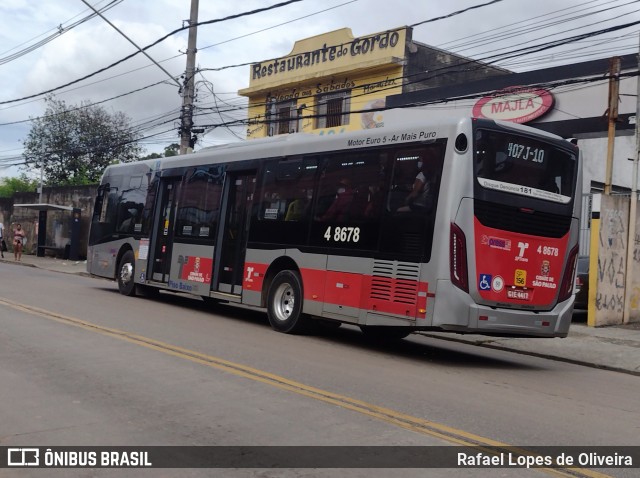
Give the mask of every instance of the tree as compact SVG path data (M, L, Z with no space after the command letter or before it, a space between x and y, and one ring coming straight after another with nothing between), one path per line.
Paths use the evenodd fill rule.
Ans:
M158 159L163 157L163 155L159 154L154 152L140 158L142 160L154 159Z
M169 157L179 155L180 145L176 143L174 143L164 148L164 155L156 153L154 152L139 159L143 160L152 159L156 159L164 157Z
M135 162L143 149L137 144L138 135L133 131L129 117L121 112L109 113L103 108L86 101L82 102L80 107L69 106L63 101L50 96L45 99L47 106L44 116L33 120L31 129L24 143L25 150L23 154L27 167L43 168L43 176L47 185L73 185L97 183L106 166L115 162Z
M32 192L36 190L38 186L37 181L29 179L24 172L19 178L12 177L8 177L0 179L0 197L12 197L17 192Z
M174 143L164 148L164 155L165 157L169 157L179 155L180 148L180 144Z

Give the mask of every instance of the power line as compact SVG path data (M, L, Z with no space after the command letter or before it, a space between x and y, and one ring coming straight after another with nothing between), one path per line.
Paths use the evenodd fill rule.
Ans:
M494 54L481 59L469 59L462 62L456 66L457 70L452 70L451 66L445 66L431 70L428 77L420 77L421 73L404 77L394 78L397 80L405 80L412 76L417 76L419 79L403 83L406 85L418 82L424 82L438 77L444 74L449 74L457 72L468 71L461 68L473 65L477 68L496 63L505 59L514 58L537 52L546 50L557 46L571 43L583 39L626 28L640 23L640 21L576 35L567 38L539 44L506 52ZM361 85L356 88L364 90L368 85ZM258 103L251 106L266 106L266 103L262 104ZM357 95L352 95L352 98L362 96L367 93ZM395 86L382 89L393 89Z
M598 31L585 34L582 36L577 36L571 37L567 39L562 40L564 45L566 44L577 41L575 38L588 38L593 35L597 35L601 34L606 31L615 31L610 29L597 30ZM548 42L547 44L535 45L528 48L541 48L543 49L552 48L557 45L558 40L554 42ZM238 124L242 122L248 123L248 120L235 120L231 122L225 122L223 121L214 127L222 125L229 125ZM494 55L490 58L503 56L508 55L514 53L514 52L507 52L503 53ZM520 53L513 55L507 58L521 57L530 53L528 52L524 53ZM637 24L635 23L631 23L615 27L615 29L619 29L626 28L630 25ZM467 63L471 64L476 63L484 60L471 60ZM520 49L514 51L516 52L520 52L528 49ZM218 105L215 106L217 110L221 111ZM493 62L501 61L500 57ZM156 127L158 126L153 124L148 127ZM174 121L176 120L172 119L167 122ZM491 4L496 2L490 2ZM424 79L420 80L424 82ZM362 94L357 96L363 96Z
M34 51L59 37L65 33L94 18L99 14L98 12L104 12L112 8L122 2L122 0L112 0L109 4L94 12L67 26L63 27L61 23L57 28L53 29L54 33L41 40L36 43L17 52L2 58L0 58L0 65L3 65ZM2 54L8 53L23 44L18 45L18 46L4 52ZM44 35L44 34L32 38L34 39ZM22 44L28 43L31 40L26 41Z
M143 50L132 40L123 32L119 29L111 22L85 0L80 0L104 20L108 24L135 47L171 79L180 87L180 83L169 73L154 59L147 53Z
M101 104L110 101L130 95L153 87L162 84L166 84L166 80L163 80L158 82L109 98L99 101L66 110L65 109L65 113L77 111ZM30 122L35 120L44 119L57 116L58 113L50 115L46 115L33 118L11 122L4 123L0 123L0 126L4 126L25 123Z
M498 3L502 2L504 0L492 0L492 1L482 4L475 5L449 14L422 21L409 26L414 27L433 22L453 17L466 12L477 9L492 5Z
M351 0L344 3L337 5L300 17L262 29L243 35L225 40L214 44L198 48L200 50L202 50L214 47L240 39L244 38L276 28L304 19L338 8L342 7L351 3L354 3L360 0Z
M113 63L80 78L42 92L11 100L0 101L0 105L13 103L45 95L59 90L85 80L114 67L138 55L140 51L137 51ZM299 2L303 0L290 0L267 7L253 10L251 11L232 15L219 19L210 20L202 22L198 22L195 26L207 25L252 15L286 6L290 4ZM147 50L160 43L175 34L191 27L191 24L177 29L167 34L150 44L142 48L141 51Z
M202 50L213 47L246 37L282 26L326 12L360 0L352 0L347 2L297 18L260 30L241 36L225 40L215 44L202 47L199 47L198 50ZM84 88L139 71L151 67L151 65L146 65L128 71L76 87L65 90L62 94ZM25 102L20 105L14 105L0 108L0 111L24 105L32 102L39 101L39 99L32 99L31 101ZM161 60L157 63L163 63L174 59L184 55L184 53L178 53L180 54ZM176 79L179 75L174 75ZM231 94L236 94L236 91Z
M544 82L528 85L533 88L540 88L553 89L566 86L586 85L592 83L609 81L601 75L591 76L591 77L561 80L550 82ZM453 101L460 101L479 98L485 96L484 92L452 97L445 97L435 98L427 101L417 102L396 107L394 108L412 108L417 107L432 106ZM202 126L212 128L236 126L251 124L267 124L271 120L254 120L244 119L204 125ZM137 141L141 141L174 131L173 129L169 129L133 140L121 144L126 144ZM350 111L350 114L356 114L366 112L385 111L392 108L387 107ZM620 78L625 79L639 76L638 72L621 73ZM12 157L4 158L0 157L0 163L4 163L10 160L17 160L21 157ZM316 118L324 115L309 115L304 118ZM11 166L18 166L28 163L24 162L22 163L12 163ZM171 122L172 120L163 121L163 123Z
M576 16L576 13L588 11L594 8L593 6L576 10L576 7L567 8L529 19L492 29L489 35L485 32L459 40L454 40L447 42L441 45L449 49L464 50L474 49L490 43L505 39L512 39L514 35L521 36L532 31L539 33L541 30L579 19L605 12L628 5L632 3L637 3L639 0L634 0L626 4L609 7L605 9L596 10ZM567 10L573 10L569 12L561 15L557 15L547 20L532 21L540 18L550 16ZM619 0L612 0L603 4L614 3ZM474 39L460 43L462 40L472 38ZM569 15L574 15L574 17L561 19ZM603 6L601 3L595 7ZM585 27L589 25L581 25L581 27Z
M421 22L414 25L417 25L434 21L459 15L468 11L474 9L489 5L499 2L503 0L494 0L485 4L479 5L465 9L456 11L446 15L432 19ZM316 12L315 13L292 20L293 21L308 17L315 14L324 12L353 2L347 2L338 6ZM219 69L202 69L198 71L209 71L213 70L216 71L221 69L225 69L234 67L250 65L252 63L247 63L247 64L227 66L228 67L223 67ZM154 45L165 39L173 33L171 33L161 38L150 45L144 48L145 49L149 48ZM205 22L200 22L196 25L200 25L217 21L221 21L233 17L227 17L221 20L212 20ZM0 104L13 103L22 99L19 99L6 102L0 102ZM155 83L155 84L135 90L133 92L148 88L150 86L154 86L160 83ZM274 8L279 6L277 5L285 5L293 2L286 2L284 4L280 4L267 8L269 9ZM31 120L24 120L20 121L11 123L3 123L6 124L13 124L30 121ZM115 99L128 94L133 93L131 92L128 93L111 98L111 99ZM176 31L185 30L189 26L176 30ZM94 104L98 104L110 100L108 99ZM109 78L112 78L126 74L127 73L122 73L124 74L114 76ZM27 98L31 98L40 95L32 95ZM285 23L277 25L275 26L279 26L291 22L285 22ZM245 15L244 14L239 14L235 16L240 16ZM226 40L224 43L231 41L232 40ZM251 14L254 12L248 12L247 14ZM169 59L177 58L175 56ZM82 79L75 81L77 82L82 80ZM161 60L166 62L168 60ZM215 44L210 46L216 46ZM138 69L132 71L138 71ZM104 79L99 81L105 81ZM96 82L91 84L98 83ZM147 68L147 66L143 68ZM295 0L300 1L302 0Z

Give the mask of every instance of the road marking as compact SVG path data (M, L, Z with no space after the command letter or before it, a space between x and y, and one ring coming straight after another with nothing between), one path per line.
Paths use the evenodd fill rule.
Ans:
M103 326L36 307L0 298L0 304L14 309L61 323L74 326L141 346L255 381L269 385L378 419L415 432L438 438L457 445L478 447L486 453L495 455L509 451L523 455L537 456L536 453L432 421L413 416L391 409L314 387L261 370L143 336L116 329ZM607 475L587 469L573 468L535 468L555 476L570 477L611 478Z

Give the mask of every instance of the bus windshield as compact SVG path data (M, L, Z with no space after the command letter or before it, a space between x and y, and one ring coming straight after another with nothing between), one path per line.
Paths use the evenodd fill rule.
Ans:
M477 180L482 187L559 203L567 204L571 201L574 191L576 156L569 151L561 149L545 142L525 136L489 130L478 129L475 134L475 169Z

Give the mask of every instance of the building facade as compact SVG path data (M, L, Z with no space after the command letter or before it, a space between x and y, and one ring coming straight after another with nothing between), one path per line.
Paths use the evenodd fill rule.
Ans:
M409 26L355 38L350 29L346 28L298 41L288 55L250 65L250 86L238 93L249 98L249 125L247 131L247 139L301 132L313 132L319 134L338 134L346 131L381 127L384 123L383 111L388 97L426 88L433 88L456 82L476 81L510 72L416 42L412 38L412 30Z

